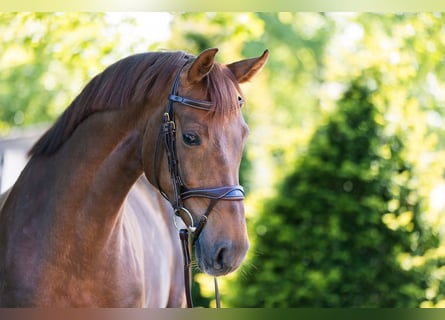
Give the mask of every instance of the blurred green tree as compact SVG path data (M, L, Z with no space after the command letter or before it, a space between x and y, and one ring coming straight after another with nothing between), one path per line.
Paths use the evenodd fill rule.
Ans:
M253 229L259 234L255 244L256 253L240 276L231 284L232 296L231 304L252 307L415 307L424 300L427 276L418 270L404 270L398 259L401 254L422 255L427 247L437 246L437 240L420 222L421 210L417 193L411 182L415 179L411 163L404 158L405 143L399 135L386 136L383 129L382 115L373 104L370 90L359 81L354 81L338 103L338 109L330 115L325 125L319 127L310 142L307 151L294 167L294 171L279 184L277 196L266 203Z

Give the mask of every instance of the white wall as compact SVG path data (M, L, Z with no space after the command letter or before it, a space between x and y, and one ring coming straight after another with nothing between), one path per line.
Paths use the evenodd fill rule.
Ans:
M11 187L17 179L22 170L25 166L27 162L26 151L18 149L10 149L4 151L3 156L2 172L0 184L0 193L2 193Z
M9 136L0 137L0 193L2 193L8 189L13 185L28 161L27 153L32 146L43 133L46 129L46 127L38 127L34 128L30 128L18 130L14 130Z

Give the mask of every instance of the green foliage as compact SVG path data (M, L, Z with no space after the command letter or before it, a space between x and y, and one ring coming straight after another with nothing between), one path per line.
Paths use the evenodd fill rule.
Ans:
M244 113L251 129L241 173L241 177L249 192L246 204L252 245L251 254L243 269L222 287L224 300L233 306L312 306L316 305L423 306L441 305L443 298L440 293L445 275L441 268L445 254L441 249L444 220L441 213L443 207L430 208L429 199L432 189L443 182L443 107L445 102L442 59L440 53L444 51L443 18L441 14L346 14L286 13L189 14L177 16L173 22L173 45L199 50L207 46L219 47L233 59L241 51L244 57L255 56L268 47L272 53L265 69L254 81L243 88L248 98ZM331 266L339 261L343 263L331 270L320 268L306 269L308 263L327 256ZM371 254L385 256L368 262L376 267L361 270L360 259ZM297 221L300 233L287 244L288 251L278 249L277 240L290 241ZM304 239L304 248L309 260L295 260L300 239ZM309 230L330 240L321 243L308 241ZM361 298L343 300L340 295L355 291ZM314 291L324 297L317 301L303 299ZM339 213L323 222L322 216L335 209ZM382 296L381 292L393 287L400 292ZM281 205L287 213L284 219L275 212ZM297 304L289 295L297 290L300 297ZM300 277L286 271L291 263ZM337 101L346 88L350 88L343 101ZM368 285L375 290L366 301ZM291 212L298 212L296 222L289 218ZM359 109L360 104L367 101L369 108ZM361 235L355 236L355 229L361 227ZM301 192L296 201L293 192ZM262 286L254 283L260 277ZM372 286L376 278L383 279ZM343 125L347 118L350 124Z
M262 35L244 42L243 55L247 57L258 55L265 46L271 50L271 54L263 73L252 81L252 91L247 90L248 103L245 113L248 124L253 128L247 147L247 160L251 161L254 174L251 178L254 184L252 191L263 193L271 193L270 186L283 178L287 173L286 168L294 160L298 150L306 143L312 129L319 120L320 111L318 93L320 86L323 67L323 54L332 35L332 21L326 18L323 14L315 13L258 13L256 18L261 20L264 27Z
M0 18L0 32L2 39L0 46L0 134L5 134L12 126L27 126L38 123L45 123L52 122L65 108L86 83L91 78L108 64L121 57L121 35L113 31L113 24L107 22L103 13L1 13ZM125 55L129 54L131 46L127 48Z
M111 19L109 13L0 13L0 136L13 127L53 121L62 111L91 77L115 60L146 48L180 50L196 53L209 47L219 47L218 59L225 62L259 55L266 47L272 52L266 68L252 82L242 85L248 101L243 111L250 128L250 135L241 168L240 178L247 191L246 208L252 249L248 261L241 270L226 281L219 279L224 305L239 306L445 306L445 248L444 244L445 220L442 190L445 165L445 69L442 56L445 51L444 15L439 13L399 14L317 13L172 13L171 37L164 43L152 43L136 35L142 29L152 35L160 30L145 27L131 17ZM213 291L207 277L195 274L194 301L199 306L212 305Z
M249 263L255 266L255 271L244 272L232 285L236 290L231 303L248 307L417 307L424 299L426 277L417 270L403 270L397 258L402 253L418 255L425 249L422 245L426 236L431 245L437 245L437 238L427 237L418 220L421 213L414 189L408 186L413 178L412 165L403 158L404 145L398 136L384 136L383 125L375 120L381 116L371 101L369 89L354 81L338 104L338 110L331 114L326 125L319 127L310 142L307 152L296 165L294 171L282 181L278 189L278 195L266 203L254 228L259 234L255 244L256 254ZM399 192L394 192L396 177L404 175L406 181L399 186ZM391 158L381 154L385 148L391 153Z

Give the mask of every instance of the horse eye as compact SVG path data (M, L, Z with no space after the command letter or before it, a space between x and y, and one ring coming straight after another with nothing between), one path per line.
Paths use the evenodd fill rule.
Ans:
M192 146L197 146L201 144L201 140L200 140L199 136L193 133L184 133L183 136L183 140L185 144Z

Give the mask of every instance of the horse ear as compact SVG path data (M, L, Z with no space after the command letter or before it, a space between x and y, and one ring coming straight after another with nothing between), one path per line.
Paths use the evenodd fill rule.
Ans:
M227 66L235 76L239 83L243 83L248 81L256 74L260 71L265 64L268 58L269 54L269 50L266 49L260 57L255 58L247 59L229 64Z
M188 79L191 83L195 83L200 81L205 76L210 72L214 64L214 59L216 54L218 50L217 48L210 48L212 49L207 49L201 52L192 64L188 72Z

